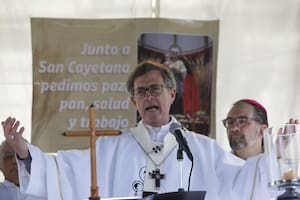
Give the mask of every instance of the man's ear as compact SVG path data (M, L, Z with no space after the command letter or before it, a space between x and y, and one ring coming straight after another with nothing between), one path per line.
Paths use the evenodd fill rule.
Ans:
M266 128L267 128L269 127L265 124L262 124L260 127L260 133L262 137L263 135L263 133Z
M170 92L171 97L172 101L172 104L175 100L176 96L176 88L173 88Z
M135 107L136 105L136 101L134 97L132 95L131 97L131 102L132 102Z

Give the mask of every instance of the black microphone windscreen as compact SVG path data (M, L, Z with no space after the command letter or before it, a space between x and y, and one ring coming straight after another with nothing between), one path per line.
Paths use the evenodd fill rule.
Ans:
M177 123L173 123L171 124L169 129L172 134L174 134L176 130L180 129L182 127Z

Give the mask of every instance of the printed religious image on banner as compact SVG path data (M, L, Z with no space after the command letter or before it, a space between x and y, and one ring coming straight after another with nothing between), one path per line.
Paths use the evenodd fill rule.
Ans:
M174 75L176 82L176 98L171 108L171 114L188 129L205 135L209 135L211 126L210 121L211 117L211 94L212 86L213 64L213 41L209 36L197 35L174 34L170 33L142 33L138 39L138 63L147 60L153 60L161 63L170 68Z

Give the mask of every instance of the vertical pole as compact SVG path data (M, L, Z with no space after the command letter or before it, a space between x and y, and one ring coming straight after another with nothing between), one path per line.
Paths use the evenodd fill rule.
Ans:
M89 200L100 200L99 194L99 189L97 185L97 173L96 152L96 137L99 136L109 136L118 135L122 132L115 130L110 130L96 131L95 120L95 108L92 104L89 108L89 124L90 130L88 131L78 131L66 132L61 135L66 136L73 137L71 136L80 137L89 137L90 139L90 161L91 169L90 167L91 178L90 195Z
M155 18L160 18L160 0L152 0L151 3L152 11L151 15L153 15L150 17Z
M90 149L91 171L91 197L88 199L93 200L99 200L100 198L98 194L97 178L96 165L96 140L95 117L95 108L92 104L89 108L89 110L90 118L89 116L90 122Z

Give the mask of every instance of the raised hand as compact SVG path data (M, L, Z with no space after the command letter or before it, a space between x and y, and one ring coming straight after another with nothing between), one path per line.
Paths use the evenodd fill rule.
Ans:
M4 133L6 140L16 153L18 154L19 158L24 159L22 158L27 158L29 154L28 151L28 147L27 147L25 139L23 137L24 127L20 127L20 122L15 119L17 118L9 117L4 121L2 121L2 125Z

